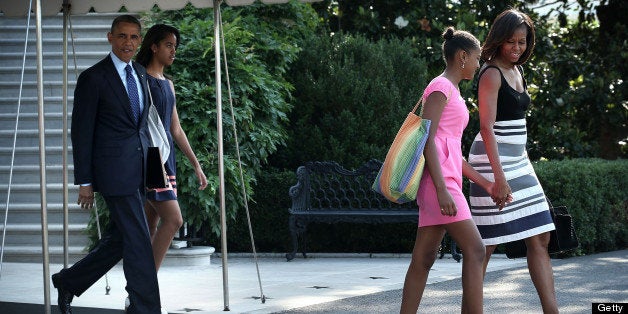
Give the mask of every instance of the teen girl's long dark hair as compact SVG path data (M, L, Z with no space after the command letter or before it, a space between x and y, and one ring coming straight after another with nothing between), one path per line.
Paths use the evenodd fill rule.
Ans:
M149 29L144 37L141 47L136 57L136 62L146 67L147 67L151 60L153 56L152 46L153 44L157 45L169 35L174 34L176 38L176 47L178 47L180 40L180 35L178 30L174 27L168 25L162 24L156 24Z

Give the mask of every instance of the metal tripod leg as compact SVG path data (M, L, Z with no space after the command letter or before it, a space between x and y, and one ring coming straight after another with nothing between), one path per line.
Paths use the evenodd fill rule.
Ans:
M101 240L102 236L101 231L99 219L99 215L98 210L97 203L98 202L94 201L94 207L95 217L98 235L98 239ZM111 289L108 281L108 277L107 273L105 273L106 287L105 286L106 291L105 295L109 295Z

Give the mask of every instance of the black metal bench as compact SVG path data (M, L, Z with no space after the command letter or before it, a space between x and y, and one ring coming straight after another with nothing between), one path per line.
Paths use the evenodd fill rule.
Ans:
M289 227L292 239L293 251L285 255L288 261L294 258L298 250L300 237L303 257L307 257L305 235L307 225L311 222L335 223L340 222L367 223L386 223L409 222L418 223L417 205L413 202L398 204L391 202L372 190L371 186L383 162L376 160L370 160L359 168L353 171L344 168L335 162L309 162L297 169L297 183L289 189L289 194L292 200L292 205L289 211Z
M410 202L403 204L397 204L389 201L371 189L372 184L383 162L372 159L356 170L348 170L333 161L321 162L309 162L297 169L297 183L289 189L289 194L292 200L292 205L289 209L289 227L292 240L293 250L285 255L288 261L293 260L299 247L299 237L301 240L301 253L306 259L306 235L307 225L312 222L334 223L338 222L367 223L376 224L381 223L418 222L418 215L416 203ZM457 252L455 242L450 240L450 251L454 259L459 262L462 255ZM444 254L444 250L441 246L440 259Z

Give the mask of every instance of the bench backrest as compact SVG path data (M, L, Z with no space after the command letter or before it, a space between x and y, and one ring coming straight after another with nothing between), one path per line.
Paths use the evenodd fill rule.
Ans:
M383 162L374 159L369 161L356 170L348 170L333 161L319 162L308 162L297 169L297 184L290 188L289 192L292 199L292 211L363 210L388 210L393 211L406 210L417 211L417 206L415 202L410 202L403 204L397 204L389 201L379 194L373 191L371 187Z

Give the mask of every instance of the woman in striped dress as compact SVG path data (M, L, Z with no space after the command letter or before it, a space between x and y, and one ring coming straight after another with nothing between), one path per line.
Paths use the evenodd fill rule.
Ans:
M535 36L533 23L528 16L515 10L507 10L496 18L490 30L482 50L481 58L486 61L479 73L478 97L480 120L480 131L470 148L468 163L489 180L494 182L493 193L494 199L475 183L471 183L470 192L471 213L486 246L486 254L484 271L493 252L498 244L524 239L527 247L527 260L530 275L538 293L544 313L558 313L552 269L547 247L550 239L549 231L555 228L552 221L545 195L527 155L526 148L527 134L525 117L530 101L522 71L521 64L525 63L530 56L534 47Z

